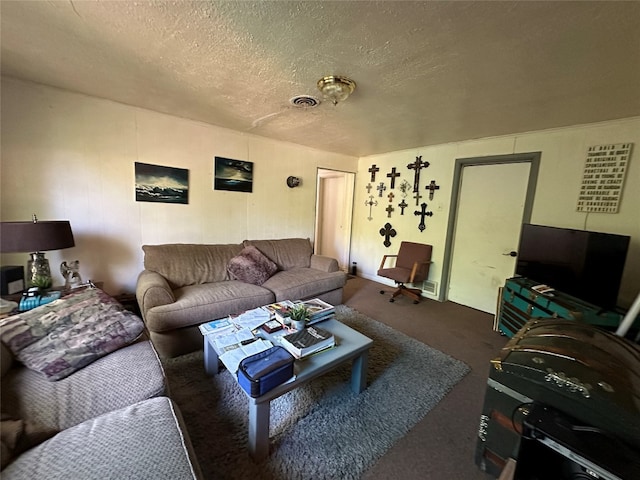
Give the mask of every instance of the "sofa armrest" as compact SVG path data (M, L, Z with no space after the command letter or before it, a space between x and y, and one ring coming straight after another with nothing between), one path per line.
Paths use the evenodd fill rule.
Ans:
M146 312L150 309L157 306L170 304L175 302L175 297L167 281L163 276L156 272L148 270L144 270L140 274L137 281L136 292L136 298L140 308L143 318L145 318Z
M339 271L339 266L337 260L333 258L327 256L312 254L311 258L310 267L315 269L330 273Z

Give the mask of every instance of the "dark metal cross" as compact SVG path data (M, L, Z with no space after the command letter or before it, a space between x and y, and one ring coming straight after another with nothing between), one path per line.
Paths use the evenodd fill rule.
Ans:
M415 170L414 176L414 180L413 193L418 192L419 188L420 169L429 167L430 163L426 161L424 162L421 160L422 156L417 156L415 162L407 165L407 168L410 169Z
M380 229L380 235L384 236L386 238L385 239L383 243L385 247L389 247L391 244L390 239L391 237L395 237L397 232L392 227L390 223L386 223L383 228Z
M435 180L431 180L430 184L427 186L425 188L430 191L429 196L429 200L433 200L433 198L435 191L440 189L440 186L437 185Z
M434 213L432 211L426 212L427 204L423 203L419 206L421 206L421 211L414 211L414 215L417 216L421 216L421 220L419 225L418 227L421 232L425 230L426 227L425 222L425 216L427 216L431 217Z
M385 210L388 214L388 218L391 218L391 213L396 210L391 206L393 205L389 204Z
M374 163L369 170L367 171L371 173L371 182L375 182L375 179L376 173L380 170Z
M390 192L387 196L389 200L390 203L392 203L395 196L393 193L394 192Z
M373 200L374 197L370 195L368 201L365 201L365 206L369 206L370 210L370 213L368 219L370 222L372 219L372 207L378 205L378 202Z
M386 185L385 187L384 182L380 182L380 184L376 188L379 192L379 197L382 197L383 195L383 193L386 189Z
M397 205L401 208L401 215L404 215L404 209L409 205L405 202L404 198L401 203Z
M374 187L369 183L368 185L367 183L366 189L368 194L370 193L372 188Z
M398 178L401 174L396 172L396 167L393 167L390 173L387 173L386 176L387 177L391 179L390 184L390 189L394 189L395 187L395 180L397 176Z

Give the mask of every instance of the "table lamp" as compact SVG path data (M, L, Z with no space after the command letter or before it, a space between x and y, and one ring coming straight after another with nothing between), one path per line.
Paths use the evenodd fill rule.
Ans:
M27 282L29 287L39 287L45 289L52 287L52 278L48 260L43 252L51 250L58 250L73 247L75 243L69 221L39 221L34 213L32 222L0 222L0 252L5 253L30 252L31 257L27 265Z

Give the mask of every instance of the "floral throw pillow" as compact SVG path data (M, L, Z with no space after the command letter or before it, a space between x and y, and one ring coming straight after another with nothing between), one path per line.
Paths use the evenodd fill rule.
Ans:
M143 332L144 324L140 318L128 311L114 299L99 289L86 289L37 308L0 320L0 339L25 366L41 373L50 381L59 380L100 358L132 342Z
M247 246L236 256L230 260L227 269L231 278L255 285L261 285L275 273L278 269L276 264L263 254L254 246Z

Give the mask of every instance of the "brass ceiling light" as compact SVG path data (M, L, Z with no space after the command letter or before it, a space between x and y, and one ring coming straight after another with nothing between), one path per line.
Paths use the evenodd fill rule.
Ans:
M342 101L346 100L356 87L356 83L352 80L343 76L325 76L317 82L318 89L322 92L324 96L330 100L335 105Z

